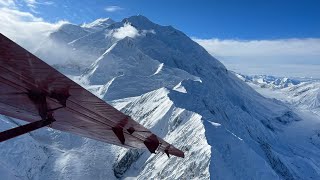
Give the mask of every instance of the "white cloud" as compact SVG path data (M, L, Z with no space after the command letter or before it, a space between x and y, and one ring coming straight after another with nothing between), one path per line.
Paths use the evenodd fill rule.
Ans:
M66 22L62 21L56 22L58 23L53 23L45 22L42 18L36 17L32 14L28 12L23 12L18 10L6 8L0 8L0 32L6 36L19 44L30 51L33 52L40 44L49 34L51 32L55 30L59 27Z
M125 25L124 23L124 26L119 28L114 31L113 36L114 37L118 39L122 39L126 37L130 37L133 38L140 35L139 34L139 33L137 29L129 24L130 23L126 23Z
M262 40L231 40L209 39L202 39L194 38L192 39L201 45L211 54L223 62L229 69L244 73L257 74L268 74L268 72L272 72L274 74L279 74L291 71L290 75L300 76L302 74L308 75L309 73L307 69L309 69L314 66L320 67L320 38L290 39ZM314 76L314 73L309 75Z
M115 38L120 39L124 39L122 38L129 37L134 38L138 36L146 36L146 34L156 34L156 33L153 29L147 30L143 30L139 31L129 23L125 23L124 26L117 29L116 29L108 34L106 35L111 35Z
M124 9L118 6L107 6L105 9L105 11L110 12L114 12L119 11Z

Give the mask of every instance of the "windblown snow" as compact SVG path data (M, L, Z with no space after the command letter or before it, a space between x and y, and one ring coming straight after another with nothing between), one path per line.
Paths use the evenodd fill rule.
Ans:
M127 149L47 128L42 129L0 144L0 170L1 176L10 179L269 179L316 179L320 177L320 139L320 127L316 120L316 116L308 117L283 101L264 97L228 70L216 59L210 55L199 45L183 33L170 26L161 26L140 15L127 18L120 22L116 22L108 18L81 25L65 24L55 32L51 33L47 41L42 43L35 53L44 60L52 63L54 67L115 107L150 129L158 135L185 152L185 158L168 157L162 154L151 154L146 150ZM302 85L289 80L277 81L268 79L276 86L285 87L295 103L312 103L308 108L319 109L319 84ZM1 116L0 130L8 129L23 123L23 121ZM310 128L307 134L300 135L304 128ZM303 124L310 124L309 119L313 119L310 127Z

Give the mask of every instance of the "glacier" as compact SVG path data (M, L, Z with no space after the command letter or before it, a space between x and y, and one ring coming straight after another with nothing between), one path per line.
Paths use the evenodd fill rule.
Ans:
M282 80L255 81L255 86L260 82L264 83L263 87L272 87L280 91L286 91L294 98L296 93L304 94L305 87L311 92L293 102L277 99L267 96L248 83L251 79L233 73L203 48L182 32L171 26L161 26L143 16L139 15L123 19L120 23L109 18L99 19L91 23L82 25L64 24L44 41L34 53L79 84L142 124L167 141L185 152L185 158L168 157L162 154L151 154L146 150L127 149L47 128L42 129L0 144L0 173L7 179L316 179L320 177L319 133L320 127L317 114L312 115L301 112L295 105L305 99L305 104L312 102L313 113L319 106L319 85L309 81L314 91L306 86L300 88L301 82ZM5 130L26 122L1 115L0 120L0 129ZM308 97L316 97L314 101L310 101ZM305 134L305 128L309 128Z

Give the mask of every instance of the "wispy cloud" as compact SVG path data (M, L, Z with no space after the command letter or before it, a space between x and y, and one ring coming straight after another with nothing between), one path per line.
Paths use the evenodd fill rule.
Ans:
M269 74L301 76L303 74L306 76L314 76L319 73L315 73L312 67L320 68L320 38L311 38L299 39L295 38L291 39L261 40L238 40L230 39L232 40L210 39L204 39L194 38L192 39L201 45L212 55L224 63L228 68L242 73L259 74Z
M42 1L40 2L36 0L24 0L24 1L26 5L27 6L28 6L33 13L38 13L36 10L37 6L40 5L51 5L55 3L51 1Z
M24 0L28 7L32 8L36 8L37 1L35 0Z
M118 11L123 10L123 8L118 6L107 6L105 9L105 11L110 12L114 12Z
M15 1L11 0L0 0L0 7L15 8L16 6L16 5Z
M66 22L62 21L55 23L50 23L45 21L41 18L37 17L30 13L17 10L18 9L0 8L0 33L1 33L13 40L27 49L33 52L40 44L49 34L51 32L55 30L59 27Z

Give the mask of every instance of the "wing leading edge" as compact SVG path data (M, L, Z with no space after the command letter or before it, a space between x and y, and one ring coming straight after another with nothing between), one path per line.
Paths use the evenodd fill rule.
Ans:
M76 134L108 143L130 148L147 148L150 152L155 153L156 151L179 157L184 157L184 153L167 142L160 138L128 116L117 110L65 76L32 54L0 33L0 114L1 114L28 121L34 129L50 124L52 128ZM18 127L21 129L8 131L0 134L0 143L1 141L1 136L8 135L13 137L20 134L11 134L22 130L25 131L27 127Z

